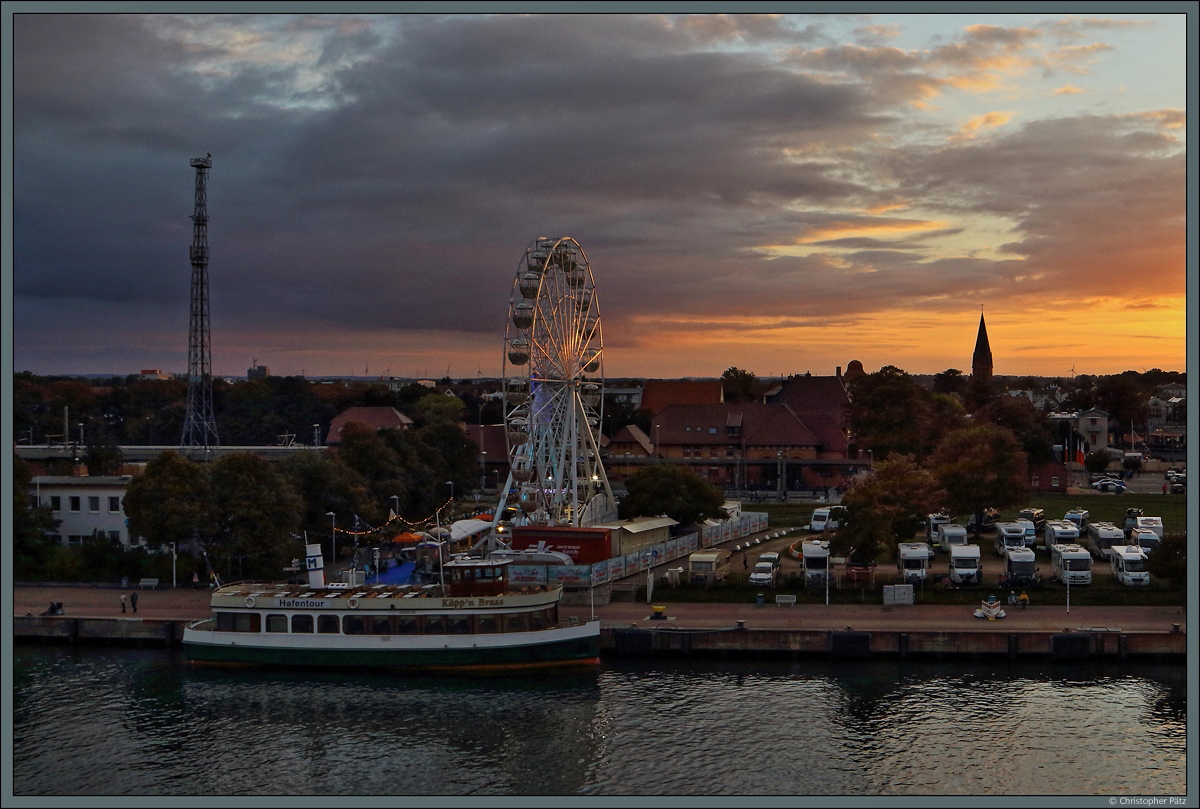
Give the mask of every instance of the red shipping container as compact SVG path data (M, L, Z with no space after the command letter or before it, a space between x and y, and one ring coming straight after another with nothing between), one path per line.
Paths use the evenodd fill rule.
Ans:
M512 529L512 549L517 550L536 548L540 542L545 542L545 550L562 552L570 555L576 564L594 564L608 559L611 555L611 529L603 528L577 528L566 526L519 526Z

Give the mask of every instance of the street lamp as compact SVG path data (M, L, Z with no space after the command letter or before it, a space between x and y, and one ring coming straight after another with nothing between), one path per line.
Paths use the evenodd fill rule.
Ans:
M176 589L176 562L177 558L176 547L176 542L171 542L172 556L172 589Z
M332 546L331 544L332 557L331 566L336 564L336 517L334 512L330 511L325 514L331 518L331 532Z
M450 499L453 500L454 498L454 485L453 481L446 481L446 483L450 488Z
M392 511L393 511L393 515L398 517L399 507L399 495L394 495L389 498L392 502L393 506Z

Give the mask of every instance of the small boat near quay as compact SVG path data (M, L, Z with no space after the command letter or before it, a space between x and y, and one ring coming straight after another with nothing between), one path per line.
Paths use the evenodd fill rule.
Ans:
M211 617L187 625L182 640L185 654L192 663L356 668L361 667L418 670L506 670L594 664L599 662L599 620L561 619L558 613L561 585L512 585L508 568L517 560L500 556L454 557L443 564L444 583L356 585L325 583L320 545L308 545L307 550L308 584L244 582L223 585L211 593Z

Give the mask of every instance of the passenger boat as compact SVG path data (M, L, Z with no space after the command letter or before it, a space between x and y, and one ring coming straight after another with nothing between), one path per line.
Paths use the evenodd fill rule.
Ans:
M599 662L599 620L561 619L557 610L562 591L561 585L512 586L507 572L514 559L454 557L443 565L444 584L367 586L325 582L319 544L307 546L308 585L244 582L220 586L211 596L212 616L186 626L182 642L186 657L194 663L342 667L376 667L418 670L500 670L595 664Z

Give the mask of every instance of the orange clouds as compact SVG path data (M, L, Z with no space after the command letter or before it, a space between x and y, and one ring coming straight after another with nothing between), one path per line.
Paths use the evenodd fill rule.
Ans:
M963 124L956 135L950 136L949 140L953 142L974 139L981 130L996 128L1005 124L1012 118L1012 114L1005 112L990 112L983 115L973 117Z

